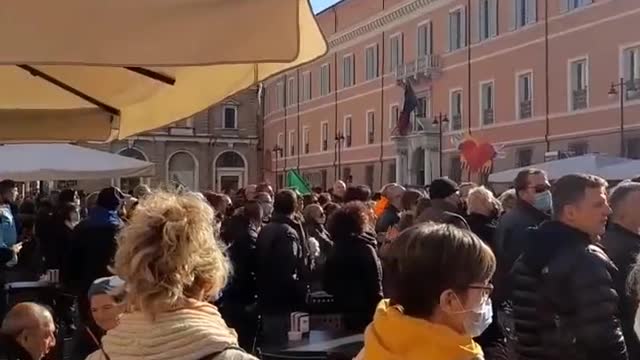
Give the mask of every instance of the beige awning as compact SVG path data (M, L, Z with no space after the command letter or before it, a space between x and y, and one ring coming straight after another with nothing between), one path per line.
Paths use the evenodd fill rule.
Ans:
M307 0L120 0L98 1L74 0L47 1L43 0L5 0L0 11L0 104L0 142L57 141L73 140L108 141L164 126L170 123L190 116L241 90L284 70L309 62L325 54L327 46Z

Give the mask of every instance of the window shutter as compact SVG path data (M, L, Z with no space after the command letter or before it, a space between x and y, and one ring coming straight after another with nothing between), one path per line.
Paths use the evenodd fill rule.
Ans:
M568 11L569 3L570 0L560 0L559 3L560 3L560 7L559 9L560 13L564 13Z
M451 52L453 48L452 43L452 41L454 37L454 26L453 15L454 14L450 13L448 19L449 24L447 34L447 42L446 40L447 46L447 52Z
M512 0L510 1L511 5L511 9L509 19L509 31L513 31L516 29L517 17L517 2L520 0Z
M498 0L491 0L490 3L491 8L490 9L490 27L489 29L491 38L492 37L496 37L498 34Z
M471 38L472 36L471 42L476 43L486 39L484 35L485 22L488 20L484 17L486 4L484 0L480 0L476 3L478 4L477 8L472 6L470 10L471 12ZM477 27L472 25L477 24Z
M461 23L460 35L461 39L461 47L466 47L467 43L466 32L467 34L467 26L469 26L469 24L467 24L467 11L466 7L463 7L460 11L460 15L461 19L460 23Z
M537 20L537 0L526 0L526 4L527 24L532 24L536 22Z
M433 54L433 23L430 21L427 25L427 35L426 33L427 39L427 54L429 55Z
M418 31L417 38L418 39L417 50L418 56L423 56L427 54L426 47L426 43L427 31L428 23L422 25L418 27Z

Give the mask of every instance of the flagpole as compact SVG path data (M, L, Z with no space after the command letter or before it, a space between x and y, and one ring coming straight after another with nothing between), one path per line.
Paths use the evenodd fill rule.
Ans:
M381 61L380 68L381 72L380 99L381 118L380 127L380 156L379 160L380 166L379 178L380 182L380 188L382 188L383 184L384 160L383 162L384 152L384 141L385 117L384 90L385 68L385 31L382 31ZM382 5L384 11L384 0L383 0Z

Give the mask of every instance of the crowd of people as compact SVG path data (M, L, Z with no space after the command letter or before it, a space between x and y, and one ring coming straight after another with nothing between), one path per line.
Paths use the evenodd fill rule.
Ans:
M5 283L26 272L39 275L47 269L59 269L62 288L68 295L57 299L53 308L32 302L18 303L7 312L0 329L0 347L19 359L42 360L56 345L56 322L73 335L72 358L96 360L163 359L254 359L258 347L287 342L291 312L306 311L311 293L330 293L345 332L364 333L364 346L356 358L368 360L411 359L541 359L640 359L640 313L640 265L635 265L640 249L640 212L634 207L640 200L640 182L631 180L612 186L596 176L580 174L564 176L551 184L543 170L529 169L518 174L511 189L496 197L492 189L472 183L458 184L447 177L433 180L425 189L388 184L374 194L369 187L337 181L329 191L318 189L303 195L292 189L275 190L268 184L249 185L232 197L222 193L154 190L141 186L128 196L113 186L84 198L71 189L44 200L17 202L14 182L0 181L0 262Z

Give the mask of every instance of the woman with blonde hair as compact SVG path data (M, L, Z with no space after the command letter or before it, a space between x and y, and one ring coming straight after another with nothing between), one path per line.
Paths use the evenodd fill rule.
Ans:
M256 359L239 348L236 332L228 327L215 306L211 305L208 300L219 293L226 283L230 270L230 265L221 248L213 239L213 210L204 200L192 193L180 193L157 192L150 195L139 205L129 223L121 232L118 239L118 248L115 258L114 273L127 283L127 312L123 314L117 327L109 331L102 339L103 351L93 353L87 360L131 360L140 359L151 360L170 359L193 360L207 359L226 360L245 360Z

